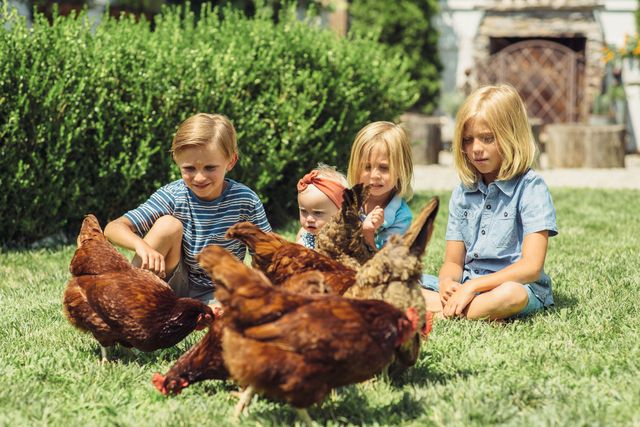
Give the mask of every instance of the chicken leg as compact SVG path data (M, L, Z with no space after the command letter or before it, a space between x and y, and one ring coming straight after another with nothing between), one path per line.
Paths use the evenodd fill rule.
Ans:
M247 386L239 396L239 400L235 407L234 416L237 420L243 412L245 408L247 408L251 402L252 399L255 392L253 386Z
M313 423L313 422L307 410L305 409L296 408L296 411L304 424L308 427L312 427Z

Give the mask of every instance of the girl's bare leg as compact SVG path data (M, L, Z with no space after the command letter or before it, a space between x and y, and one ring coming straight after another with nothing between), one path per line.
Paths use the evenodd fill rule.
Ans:
M436 319L437 318L443 318L442 310L443 312L443 307L441 302L439 293L437 292L425 289L421 289L422 295L425 301L427 311L433 312Z
M496 320L508 318L518 313L524 309L528 302L528 295L526 289L522 284L515 282L506 282L490 291L485 292L475 297L465 310L465 314L468 319L483 319Z

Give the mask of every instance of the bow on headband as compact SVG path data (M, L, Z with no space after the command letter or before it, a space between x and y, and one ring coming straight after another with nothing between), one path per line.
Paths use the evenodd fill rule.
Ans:
M300 179L297 185L298 193L306 190L309 185L313 185L321 191L340 209L342 205L344 186L332 180L324 178L318 177L318 170L313 170Z

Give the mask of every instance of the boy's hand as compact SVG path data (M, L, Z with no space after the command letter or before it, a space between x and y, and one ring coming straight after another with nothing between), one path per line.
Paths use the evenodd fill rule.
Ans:
M161 278L165 278L165 261L164 256L143 241L140 245L135 248L136 254L140 261L140 268L151 271L152 272Z
M379 206L377 206L368 214L363 222L363 231L368 232L375 232L383 224L384 220L384 210Z

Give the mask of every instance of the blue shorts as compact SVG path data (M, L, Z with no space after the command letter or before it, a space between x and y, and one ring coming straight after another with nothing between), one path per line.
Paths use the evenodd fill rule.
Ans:
M521 311L513 316L511 317L523 317L534 313L544 308L544 304L534 293L530 285L526 283L524 286L527 292L528 298L528 303ZM422 281L420 284L422 288L436 292L439 292L439 282L438 277L426 274L422 274Z

